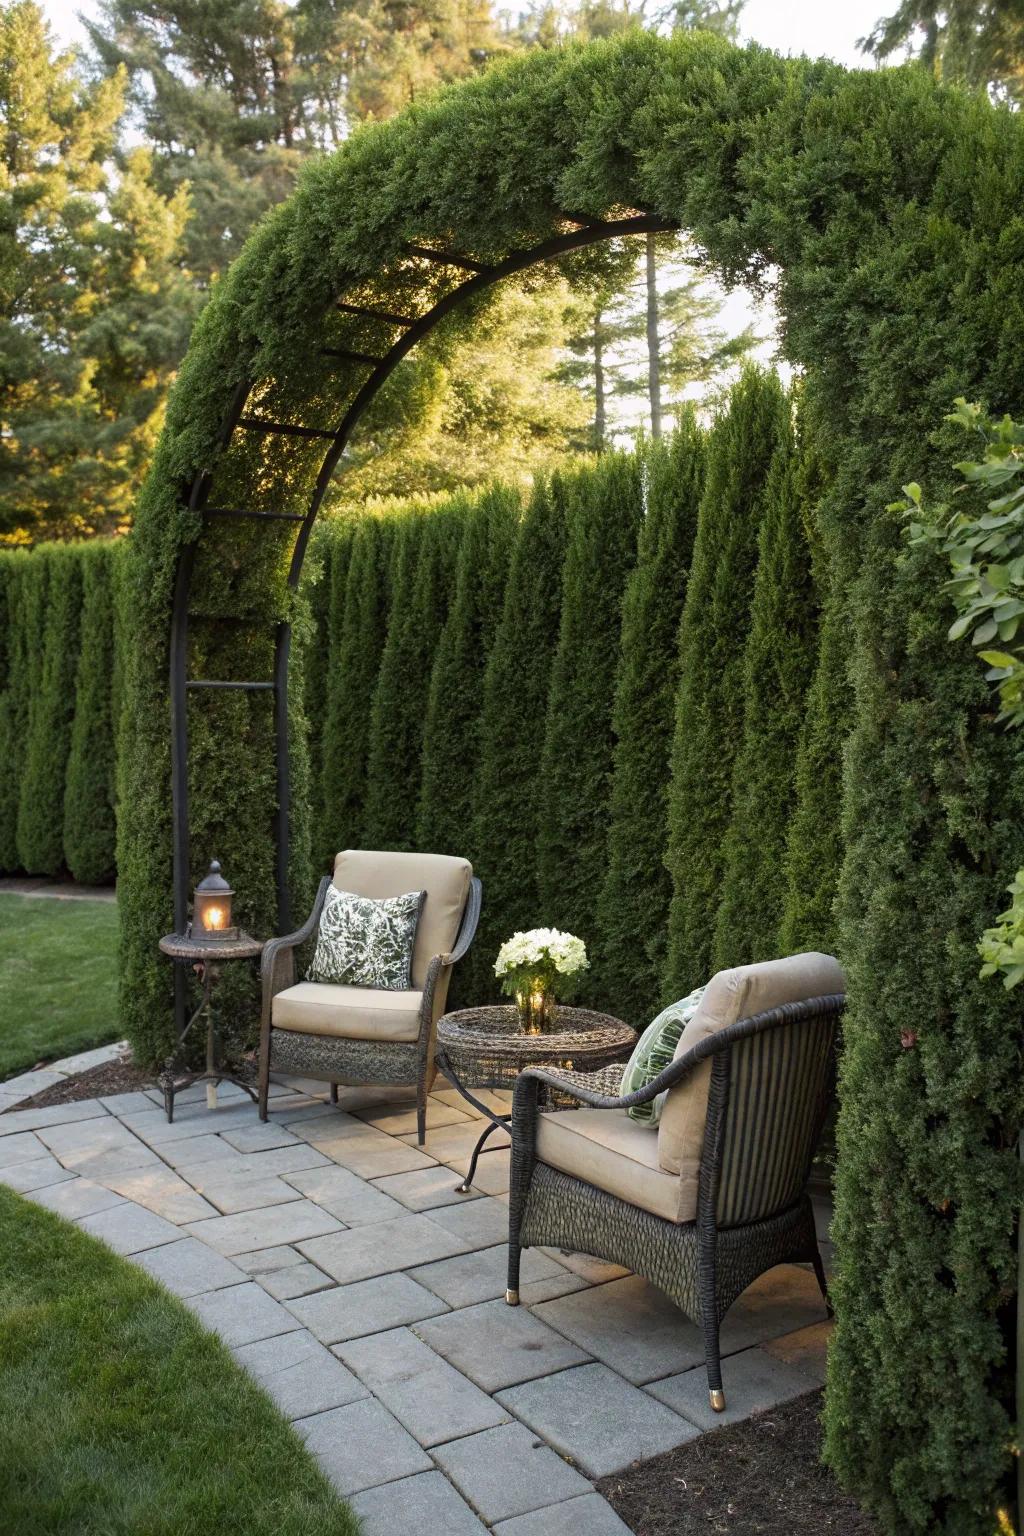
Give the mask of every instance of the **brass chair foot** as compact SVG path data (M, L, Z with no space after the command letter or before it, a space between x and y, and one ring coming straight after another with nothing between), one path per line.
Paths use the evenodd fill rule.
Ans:
M472 1193L472 1188L468 1183L464 1182L456 1186L455 1187L455 1192L464 1195Z
M722 1389L709 1389L710 1405L712 1409L715 1413L720 1413L724 1411L726 1407L725 1393Z
M506 1303L511 1306L518 1306L520 1303L519 1293L518 1289L507 1289L505 1295Z

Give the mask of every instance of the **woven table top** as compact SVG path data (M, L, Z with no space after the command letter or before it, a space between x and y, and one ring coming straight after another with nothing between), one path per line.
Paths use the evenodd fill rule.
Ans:
M265 941L255 939L243 932L236 940L212 941L174 933L163 936L159 941L158 946L162 953L174 959L196 962L202 961L209 962L256 958L262 951Z
M501 1059L520 1068L535 1063L548 1063L570 1055L577 1065L584 1064L591 1055L605 1059L613 1052L629 1053L637 1040L636 1032L627 1024L609 1015L581 1008L558 1006L554 1029L539 1035L526 1035L521 1030L518 1011L514 1005L494 1005L453 1012L442 1016L437 1025L437 1042L447 1055L464 1060L474 1055L493 1060Z

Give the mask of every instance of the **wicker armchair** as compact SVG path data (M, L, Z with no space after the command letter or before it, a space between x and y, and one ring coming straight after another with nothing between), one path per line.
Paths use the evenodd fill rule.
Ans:
M621 1097L619 1066L588 1075L533 1067L519 1077L513 1102L508 1304L518 1305L520 1249L530 1246L560 1246L622 1264L655 1284L703 1329L711 1407L725 1409L718 1330L728 1308L760 1274L782 1262L810 1262L828 1307L828 1296L806 1181L834 1088L836 1047L845 990L841 969L828 955L803 955L719 973L708 986L701 1007L685 1029L672 1063L643 1090ZM666 1092L659 1129L635 1123L622 1112ZM540 1089L545 1085L589 1107L557 1111L539 1108Z
M434 1076L435 1024L444 1008L452 966L467 953L475 933L481 908L481 885L466 860L436 855L348 850L337 855L332 883L339 889L378 899L424 888L427 894L416 932L410 992L397 992L296 980L298 971L311 954L330 879L322 879L310 917L294 934L269 940L262 952L262 1004L259 1069L259 1115L265 1122L271 1069L331 1082L333 1102L337 1101L337 1084L416 1085L418 1141L423 1146L426 1127L426 1101Z

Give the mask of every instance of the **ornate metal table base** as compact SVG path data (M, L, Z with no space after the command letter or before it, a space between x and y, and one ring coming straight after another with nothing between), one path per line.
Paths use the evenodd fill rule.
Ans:
M216 947L185 935L166 935L160 942L160 949L177 962L190 965L202 982L202 995L199 1005L182 1029L173 1052L167 1059L156 1081L162 1092L168 1122L173 1124L174 1098L177 1093L197 1082L207 1082L207 1108L217 1108L217 1083L229 1082L242 1089L257 1103L258 1095L255 1069L230 1070L217 1066L217 1039L211 1004L213 987L219 978L219 961L258 957L263 947L262 942L244 936ZM183 1062L185 1042L192 1028L201 1017L206 1021L206 1062L203 1070L190 1070Z

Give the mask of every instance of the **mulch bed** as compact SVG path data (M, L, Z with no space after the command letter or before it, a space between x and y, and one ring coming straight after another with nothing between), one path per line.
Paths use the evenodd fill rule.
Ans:
M822 1391L816 1391L781 1407L705 1435L666 1454L599 1481L597 1487L636 1536L818 1536L878 1536L878 1526L864 1514L820 1461Z
M152 1072L142 1070L129 1061L115 1060L92 1068L54 1084L14 1106L8 1113L30 1108L39 1108L155 1087L155 1081Z

